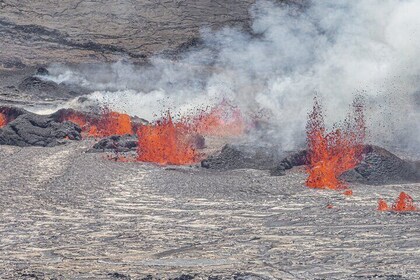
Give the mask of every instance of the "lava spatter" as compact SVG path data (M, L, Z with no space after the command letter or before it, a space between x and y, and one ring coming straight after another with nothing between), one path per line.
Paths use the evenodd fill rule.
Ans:
M315 97L314 102L313 110L309 115L309 119L307 125L307 132L308 154L309 163L307 169L308 177L306 181L306 185L311 188L330 189L346 189L345 185L339 178L342 173L355 167L360 161L363 148L363 143L365 136L365 130L363 109L363 105L360 100L353 101L353 110L352 114L348 116L344 123L335 130L328 132L325 126L322 107Z

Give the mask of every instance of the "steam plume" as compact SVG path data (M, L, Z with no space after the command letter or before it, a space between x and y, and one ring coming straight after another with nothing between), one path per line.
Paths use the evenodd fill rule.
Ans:
M419 111L420 67L418 60L420 54L420 2L416 0L396 0L344 1L326 0L322 1L308 1L306 5L287 5L274 1L257 1L250 11L251 17L250 31L228 27L218 31L202 28L202 46L184 53L177 61L166 60L161 56L152 57L150 66L136 66L123 61L110 65L84 66L77 70L60 65L50 67L50 79L55 81L80 84L92 90L89 99L110 104L112 108L150 119L168 107L183 113L201 105L205 106L224 98L231 100L250 113L262 110L268 113L272 131L265 132L286 149L292 149L304 143L304 128L314 92L322 97L327 113L326 121L330 124L343 118L355 94L365 94L367 105L367 123L371 139L379 144L397 144L413 148L420 144L420 115Z

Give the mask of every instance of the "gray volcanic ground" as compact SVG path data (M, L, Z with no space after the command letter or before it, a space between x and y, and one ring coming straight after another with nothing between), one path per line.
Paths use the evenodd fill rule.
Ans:
M0 208L2 212L0 274L1 279L114 279L140 279L150 274L165 279L185 274L201 279L287 279L419 279L419 213L385 213L376 211L378 197L391 201L403 190L415 197L420 197L419 184L377 186L351 185L355 195L347 197L336 191L315 191L304 187L305 173L300 169L293 169L282 177L270 177L267 171L248 170L224 171L211 171L193 167L164 168L147 164L113 162L104 158L102 154L84 153L93 143L85 141L53 148L23 148L4 146L0 148L1 168L0 180L1 184ZM326 207L332 203L332 210Z
M96 140L84 139L49 148L0 145L0 279L236 279L385 279L389 280L420 279L420 212L395 213L377 211L378 199L383 197L390 205L402 190L418 201L420 197L420 183L370 185L349 183L354 196L345 196L341 192L312 190L304 186L306 176L304 166L285 170L285 176L271 176L270 171L253 169L219 170L201 168L199 164L191 166L159 166L137 162L117 162L108 159L105 153L89 153ZM129 59L136 64L145 63L152 54L161 53L175 56L197 43L201 26L249 28L249 6L255 1L113 1L112 5L104 1L24 1L0 0L0 66L0 105L13 105L35 110L45 109L52 110L68 101L90 93L91 89L69 83L56 84L34 79L38 67L57 62L67 63L76 68L78 63L114 62L120 59ZM413 160L420 160L419 151L392 149L401 157ZM208 143L207 151L220 151L226 142L235 140L219 139Z

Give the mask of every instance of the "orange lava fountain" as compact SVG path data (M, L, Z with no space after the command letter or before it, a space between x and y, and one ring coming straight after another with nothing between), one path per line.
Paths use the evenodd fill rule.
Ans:
M7 120L6 116L2 113L0 113L0 128L5 126L6 124L7 126Z
M307 135L309 162L307 169L308 177L306 181L306 185L311 188L328 189L338 190L346 188L345 184L339 178L342 173L353 168L360 162L365 134L364 116L362 103L358 100L353 101L353 115L347 118L341 128L338 128L331 132L327 132L325 127L322 108L315 97L312 113L309 116L307 127Z
M138 146L138 161L152 162L164 165L168 164L181 165L194 163L198 161L199 157L191 141L189 128L183 123L174 123L169 113L168 115L161 120L152 125L148 125L140 126L137 132L139 141Z

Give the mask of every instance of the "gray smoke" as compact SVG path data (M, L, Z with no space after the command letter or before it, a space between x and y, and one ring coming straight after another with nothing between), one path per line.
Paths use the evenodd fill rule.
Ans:
M293 149L305 142L304 131L308 113L311 109L314 93L321 97L326 111L326 119L329 125L344 118L355 95L360 94L365 96L370 140L380 144L392 145L397 143L406 148L416 148L420 143L420 115L419 111L420 65L417 61L420 53L420 0L350 0L346 1L326 0L322 1L312 1L305 6L287 5L271 1L258 1L251 9L252 22L249 30L226 28L216 31L203 28L202 33L202 45L183 54L175 61L159 56L152 58L150 66L137 66L123 61L110 65L85 66L74 69L61 65L52 65L49 79L59 82L80 84L92 90L89 99L108 104L111 108L150 119L169 108L176 112L186 113L198 107L205 107L227 98L251 115L264 112L272 130L264 133L287 149Z

